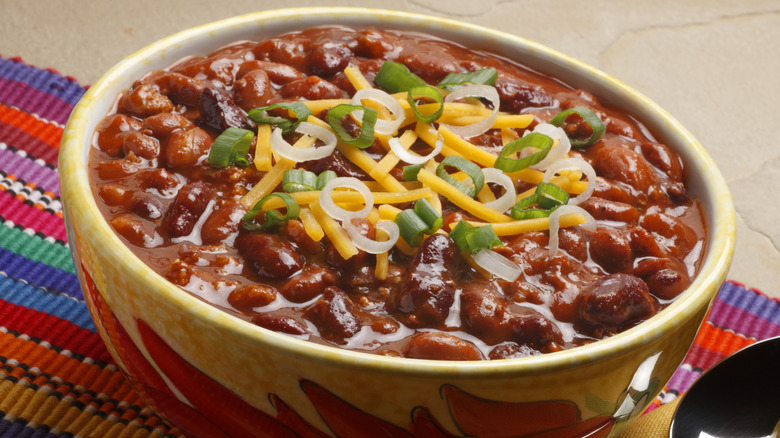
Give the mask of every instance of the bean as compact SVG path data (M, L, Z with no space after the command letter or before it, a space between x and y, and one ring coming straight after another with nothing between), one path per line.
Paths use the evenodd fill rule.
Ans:
M143 122L143 128L149 130L152 135L160 139L168 137L175 132L189 129L194 126L192 122L182 115L171 113L161 113L146 118Z
M639 210L634 206L622 202L614 201L598 197L592 197L579 205L590 213L596 220L604 220L618 222L622 222L628 224L635 224L640 216Z
M267 106L270 100L274 97L275 93L270 81L268 74L262 70L255 70L248 73L236 82L234 86L233 93L236 104L246 111L250 111L252 108Z
M124 158L120 158L113 161L102 162L97 165L97 173L100 179L106 181L114 180L126 177L137 172L142 168L142 164L133 156Z
M370 29L358 32L357 45L354 50L356 55L363 58L374 59L388 59L387 56L390 52L396 51L396 43L397 39L393 36L388 34L383 34L374 30ZM362 66L360 71L364 72Z
M252 71L257 70L261 70L266 72L269 79L274 83L279 85L283 85L296 80L305 79L304 75L294 68L288 65L270 62L255 60L245 62L241 65L237 74L237 78L241 78Z
M154 220L158 219L162 216L163 206L161 201L154 196L142 193L138 193L132 203L131 211L138 216L150 220Z
M249 312L254 308L268 305L276 299L276 292L274 288L269 286L263 285L250 284L238 288L229 293L227 299L228 303L237 310L243 312Z
M515 79L500 77L496 82L495 86L498 92L501 102L501 109L508 112L517 113L528 107L542 107L555 106L556 100L540 87L525 83Z
M99 123L96 130L97 138L97 144L100 149L111 157L120 157L123 151L124 136L131 132L141 129L141 122L133 118L120 114L115 114L106 117Z
M540 352L526 345L519 345L513 342L507 342L493 348L488 355L491 360L505 359L525 357L537 354L541 353Z
M207 156L213 141L211 137L201 128L196 127L185 131L176 131L170 137L164 151L164 158L169 167L176 169L186 169L196 165L199 161Z
M640 227L634 227L629 230L629 235L631 242L631 246L635 256L640 257L648 256L657 257L666 257L668 252L665 248L663 248L651 233L645 229Z
M522 345L527 345L537 350L542 351L553 347L553 344L561 342L562 336L557 326L544 316L534 310L528 309L522 309L524 310L507 321L513 332L512 340Z
M581 320L590 325L611 328L617 328L641 320L654 314L656 307L656 303L650 295L648 285L641 279L633 275L622 273L616 273L598 279L584 290L580 304Z
M193 78L177 72L164 72L164 74L152 81L160 87L161 91L169 97L173 102L185 105L191 107L197 106L198 97L205 86L203 82Z
M455 288L452 273L457 271L457 265L459 254L453 240L448 236L441 234L434 234L423 242L409 266L406 273L395 303L397 310L407 317L408 326L417 327L435 327L441 325L447 317L454 300Z
M173 104L168 97L160 93L159 88L153 85L141 83L127 94L122 97L120 101L120 107L129 113L145 117L165 112L171 112L173 109Z
M425 332L414 335L404 347L402 353L404 357L416 359L449 360L480 360L484 358L478 348L472 343L451 334L445 333Z
M400 62L407 66L410 71L429 83L437 83L443 79L447 74L458 72L459 68L457 63L452 56L441 53L434 54L421 50L410 53L402 58Z
M284 85L279 91L284 98L302 98L310 100L331 99L340 99L348 97L345 92L333 84L317 76L310 76L305 79L294 81Z
M310 254L317 254L321 252L323 247L321 243L313 240L307 233L301 221L297 220L289 220L284 230L285 236L299 248Z
M657 179L652 169L645 159L639 154L633 150L627 147L612 145L600 148L596 154L594 166L597 173L605 178L610 178L625 183L634 188L644 193L648 193L650 188L657 184Z
M254 129L254 123L249 120L246 114L233 100L225 91L212 88L204 88L200 94L198 101L198 108L200 115L199 121L201 125L211 128L219 132L223 132L230 127L244 129Z
M292 277L279 288L279 292L288 300L297 303L302 303L310 300L323 293L327 286L335 286L338 282L338 275L335 271L325 268L313 266L306 266L302 271Z
M163 220L163 228L167 234L173 237L180 237L188 235L192 232L197 221L205 210L210 200L213 193L213 188L202 181L196 181L184 185L178 192L173 202L168 209Z
M641 146L642 155L654 166L666 174L671 179L678 182L682 182L684 178L684 169L682 161L679 156L672 151L669 147L661 143L649 142L643 142Z
M646 194L637 191L625 184L616 181L606 180L602 177L597 177L593 197L595 197L638 207L644 206L647 202L648 198Z
M682 263L673 259L667 258L647 258L640 261L634 269L634 274L644 279L651 293L655 296L661 299L668 300L675 298L687 288L691 282L689 275L688 277L686 266Z
M142 158L149 159L157 158L160 152L160 146L159 141L155 138L140 132L135 131L133 132L128 132L123 139L123 150L126 155L132 153Z
M253 317L252 321L254 324L272 331L293 335L303 335L307 333L307 330L304 324L291 317L271 314L261 314Z
M338 344L345 344L347 339L355 335L362 328L362 321L356 311L356 307L346 293L337 287L331 286L326 288L319 300L306 310L305 317L317 326L321 336L326 339Z
M333 170L338 176L347 177L353 177L362 180L368 179L368 177L362 170L358 168L339 151L337 150L330 155L324 158L303 163L303 168L319 174L326 170Z
M587 242L580 227L572 227L559 230L559 248L567 253L572 257L582 262L586 262L588 255Z
M237 235L241 221L246 212L246 210L238 200L231 200L211 212L204 222L201 229L201 238L204 244L216 244L224 241L230 237Z
M175 192L180 183L178 177L173 173L164 168L158 168L143 172L141 176L141 187L145 189L154 189L164 196L172 196Z
M461 302L460 316L466 330L489 344L496 344L508 340L511 336L511 327L506 324L506 318L507 314L503 300L498 297L500 293L493 283L483 282L471 282L464 285L460 296Z
M343 70L347 66L354 55L345 44L341 43L328 42L324 44L314 43L312 49L308 56L308 62L310 71L315 75L323 77L329 77Z
M122 214L109 219L109 223L119 235L123 237L131 244L136 246L150 248L155 246L160 243L161 239L154 231L151 224L135 216L127 214Z
M292 38L288 39L272 38L261 43L252 51L256 59L282 64L288 65L300 71L305 71L307 59L307 54L310 49L311 41L307 38Z
M98 191L98 195L103 202L108 206L121 207L127 208L132 199L132 192L126 188L115 184L102 184L97 186Z
M687 225L679 219L662 213L652 213L643 217L640 222L640 226L649 231L665 238L664 245L674 255L680 257L688 253L698 241L696 233Z
M589 248L590 257L607 272L612 273L626 271L632 267L633 255L630 239L623 233L615 229L608 227L599 227L588 236Z
M303 261L300 255L291 244L276 235L258 232L240 233L236 240L236 246L246 262L245 268L262 278L273 279L286 279L303 267Z

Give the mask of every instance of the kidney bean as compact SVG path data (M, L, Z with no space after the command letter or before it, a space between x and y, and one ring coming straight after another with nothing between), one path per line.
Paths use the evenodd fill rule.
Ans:
M527 345L519 345L513 342L508 342L499 345L493 348L488 355L491 360L505 359L525 357L541 353L539 351L534 349Z
M389 34L383 34L374 30L370 29L358 32L357 44L354 50L355 55L373 60L377 59L392 59L387 55L398 51L398 47L396 44L397 39L393 36ZM365 72L361 66L361 72Z
M667 258L646 258L638 262L634 270L634 274L644 279L651 293L657 297L662 299L669 300L675 298L689 286L691 282L687 272L686 266L682 263L673 259Z
M206 209L214 190L212 187L201 181L196 181L184 185L178 192L173 202L169 207L163 220L162 226L166 233L173 237L180 237L188 235L192 232L197 221Z
M618 222L622 222L628 224L635 224L640 216L639 210L634 206L624 203L593 196L579 205L590 213L596 220L604 220Z
M162 216L163 206L160 200L151 195L141 193L135 196L131 207L131 211L138 216L150 220L154 220L158 219Z
M404 357L416 359L447 360L480 360L484 358L478 348L472 343L468 341L447 333L425 332L412 336L409 341L404 347L402 353Z
M646 194L637 191L625 184L615 181L608 181L601 177L597 177L593 197L595 197L638 207L641 207L647 204L648 198Z
M559 230L559 248L567 253L572 257L582 262L586 262L588 255L587 242L580 227L572 227Z
M594 262L600 265L605 271L610 273L626 271L632 267L633 255L630 239L623 233L616 229L608 227L598 227L595 231L589 234L588 238L590 255Z
M211 137L202 129L197 127L184 131L176 131L170 137L164 151L164 158L169 167L176 169L186 169L196 165L199 161L207 156L213 141Z
M272 287L264 285L250 284L238 288L229 293L227 299L228 303L237 310L243 312L250 312L253 308L266 306L275 300L277 295L276 290Z
M661 179L661 188L666 195L673 203L680 204L684 204L690 202L690 197L686 188L683 183L675 181L668 179Z
M547 318L534 310L524 308L521 312L509 319L508 324L512 329L513 333L512 340L520 344L524 344L538 350L543 351L550 348L551 344L561 342L562 336L557 326Z
M643 217L640 222L641 227L666 239L663 243L665 247L671 251L675 256L682 256L691 250L697 242L698 238L695 232L687 225L677 218L661 213L652 213Z
M496 344L508 340L511 336L511 327L505 323L507 315L503 299L499 298L499 292L493 283L478 281L464 284L460 297L460 316L466 330L489 344Z
M307 59L307 54L310 49L311 43L310 39L306 38L293 38L289 39L275 38L271 38L261 43L252 51L257 59L291 66L299 71L305 71Z
M288 300L297 303L302 303L310 300L323 293L327 286L335 286L338 282L338 275L334 270L309 265L303 268L303 270L289 279L279 288L279 292Z
M144 173L141 176L141 187L145 189L154 189L164 196L171 196L175 194L175 190L179 186L180 182L177 176L173 173L164 168L158 168L142 172Z
M255 70L248 73L240 79L236 81L233 91L234 99L237 105L247 112L254 108L267 106L275 94L267 73L262 70Z
M332 154L324 158L318 160L314 160L302 163L302 167L315 173L318 174L326 170L333 170L338 176L347 177L353 177L362 180L368 179L368 177L362 170L358 168L339 151L335 150Z
M266 72L268 77L274 84L283 85L296 80L305 79L304 75L294 68L288 65L277 63L257 60L245 61L241 66L237 74L237 78L241 78L245 75L255 70L261 70Z
M372 322L370 326L372 330L378 333L385 334L385 335L389 334L396 333L400 327L399 323L389 317L379 317Z
M99 163L96 167L98 176L105 181L114 180L126 177L139 171L142 167L142 165L134 155L133 156L117 159L113 161L103 162Z
M455 288L452 273L457 271L457 264L459 257L456 245L450 237L442 234L434 234L424 241L415 255L407 270L401 289L397 295L395 304L398 311L407 317L409 325L413 327L435 327L443 324L454 301Z
M126 95L124 95L120 101L120 107L130 113L145 117L164 112L171 112L173 109L173 104L168 97L160 93L159 88L153 85L141 83Z
M447 74L458 72L459 68L457 63L452 56L448 56L443 53L430 53L421 49L420 51L414 51L406 55L399 61L407 66L410 71L429 83L437 83L443 79Z
M654 166L666 174L671 179L678 182L682 182L684 178L684 169L682 161L679 156L675 153L667 146L663 144L652 142L643 142L641 146L642 155Z
M528 107L545 107L556 105L556 100L540 87L525 83L517 79L513 79L505 77L499 77L495 85L501 101L501 109L508 112L517 113Z
M123 149L124 137L129 133L141 129L141 122L131 117L120 114L116 114L105 117L99 124L96 130L97 138L97 144L100 150L112 157L117 157L121 156Z
M98 195L103 202L108 206L123 207L127 208L127 207L132 200L133 193L125 187L113 184L104 184L97 186L98 191Z
M345 92L333 84L317 76L310 76L305 79L294 81L286 84L280 88L279 92L285 98L302 98L310 100L331 99L340 99L348 97Z
M151 248L160 244L163 240L153 231L153 225L135 216L127 214L121 214L110 219L109 223L116 232L127 240L130 244L141 247Z
M580 307L581 318L585 323L595 326L617 328L629 323L635 322L650 316L655 313L656 303L650 295L648 285L636 276L624 273L616 273L598 279L583 291Z
M289 220L284 230L285 236L299 248L310 254L317 254L321 252L323 247L321 243L313 240L307 233L301 221L297 220Z
M303 261L300 255L291 244L276 235L259 232L240 233L236 240L236 246L245 259L247 268L262 278L275 279L286 279L303 267Z
M157 139L137 131L129 132L123 137L123 150L126 155L133 153L141 158L150 159L156 158L160 152L160 145Z
M157 75L148 79L152 83L158 86L163 94L167 95L173 102L191 107L196 107L198 98L205 85L201 81L177 72L161 72Z
M305 317L317 326L321 336L326 339L339 344L345 344L347 339L355 335L362 328L362 321L356 310L356 306L345 292L334 285L326 288L321 297L310 307L305 311Z
M246 114L233 100L225 91L207 87L201 91L198 101L198 108L200 116L199 123L204 126L212 128L219 132L223 131L230 127L245 129L254 129L254 123L249 120Z
M143 128L149 130L152 135L160 139L169 137L172 134L177 131L187 130L193 127L194 125L189 119L181 115L172 113L161 113L146 118L143 122Z
M313 44L312 49L308 56L308 62L310 71L315 75L323 77L329 77L343 70L347 66L354 55L344 43L327 42L325 43L317 43Z
M644 193L648 193L650 188L657 184L657 179L652 169L645 159L639 154L630 148L616 145L609 145L600 148L596 154L594 165L596 172L604 178L611 178L624 183Z
M654 257L666 257L668 254L666 249L660 245L650 232L643 228L639 227L633 227L629 230L629 234L631 241L631 247L637 257L649 256Z
M247 210L238 200L229 200L218 208L215 208L204 222L201 229L201 238L204 244L215 244L221 242L238 233L241 221Z
M293 335L303 335L307 333L306 325L291 317L271 314L260 314L253 317L252 321L254 324L272 331Z

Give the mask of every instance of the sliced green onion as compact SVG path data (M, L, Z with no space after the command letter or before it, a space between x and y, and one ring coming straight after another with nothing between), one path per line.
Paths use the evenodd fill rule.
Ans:
M480 227L476 227L470 224L465 221L461 220L452 230L449 234L458 247L461 252L467 252L474 254L484 249L489 249L503 245L491 225L485 225Z
M415 87L408 90L407 100L418 120L420 120L426 123L431 123L440 118L444 108L444 100L442 97L440 92L435 88L424 84L423 86ZM417 100L419 99L432 100L439 105L438 109L433 113L429 115L422 115L417 108Z
M317 175L316 190L322 190L328 182L334 179L338 176L335 171L329 170L322 171L318 177Z
M443 159L436 170L436 175L454 186L462 192L473 198L481 191L484 184L484 176L480 167L464 158L456 155L452 155ZM450 166L454 167L468 175L472 181L475 187L471 187L454 178L448 174L445 167Z
M550 124L563 128L570 140L573 147L583 147L595 143L605 133L605 125L597 115L590 109L583 107L576 107L571 109L563 111L558 114L549 121ZM589 127L592 133L589 138L585 139L571 137L576 134L575 129L567 128L567 121L572 114L577 114Z
M251 145L254 135L251 131L243 129L230 127L220 134L214 141L209 152L208 162L213 165L223 167L236 163L244 166L248 163L245 157Z
M257 123L274 125L282 129L283 134L288 134L294 131L300 122L305 120L313 114L309 108L301 102L284 102L253 109L248 112L248 117ZM271 116L266 112L274 109L286 109L292 112L298 120L294 122L288 118Z
M275 192L265 196L252 207L244 216L242 220L244 227L250 230L267 230L273 228L278 224L298 217L300 210L298 203L288 194L279 192ZM278 210L270 209L265 212L265 219L263 223L259 224L255 222L255 218L263 211L262 207L267 201L274 197L278 197L284 202L286 210L286 214L282 215Z
M425 232L427 234L432 234L441 228L443 221L443 217L430 203L427 199L421 198L415 203L414 210L417 215L429 226Z
M429 227L423 219L412 209L405 209L395 217L394 222L398 225L401 237L411 246L418 246L422 241Z
M379 87L391 94L406 91L412 88L428 85L425 81L416 75L410 72L408 68L402 64L390 61L385 61L375 76L374 83Z
M495 68L491 67L487 67L472 72L462 73L449 73L437 86L444 89L451 90L460 85L467 83L482 85L494 85L497 79L497 72Z
M284 172L283 176L282 185L284 192L290 193L294 192L311 191L317 189L317 176L312 172L302 169L289 169Z
M327 114L328 123L341 141L352 145L361 149L364 149L372 145L375 137L374 132L374 126L379 116L375 110L360 105L340 104L329 110ZM360 134L356 137L352 137L343 125L343 118L354 111L363 111Z
M569 194L563 189L552 183L540 182L537 187L535 193L539 195L540 198L538 202L538 206L543 209L549 209L564 205L569 201Z
M424 164L417 164L415 165L408 165L403 167L402 172L403 170L402 177L404 181L417 181L419 171L423 168Z
M527 168L536 164L543 160L550 151L554 143L552 138L543 134L532 132L532 133L506 144L499 153L499 155L495 162L494 167L502 170L507 173L515 172ZM522 158L511 158L511 155L520 151L528 147L534 148L540 151Z

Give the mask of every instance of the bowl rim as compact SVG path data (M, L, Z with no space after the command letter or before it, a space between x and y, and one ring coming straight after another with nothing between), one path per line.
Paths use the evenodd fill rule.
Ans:
M735 212L725 181L702 146L680 123L648 98L600 70L547 47L515 35L476 25L445 18L414 13L379 9L344 7L312 7L267 10L228 18L181 31L152 43L120 61L91 86L73 111L63 133L59 165L63 207L69 229L71 211L90 222L90 230L100 234L103 248L113 260L126 265L128 271L141 277L157 279L151 287L191 317L205 319L221 330L228 330L285 353L339 366L378 368L384 373L420 375L455 373L463 377L494 376L522 373L538 373L603 360L657 340L671 327L688 320L711 303L719 285L723 282L734 252L735 238ZM94 114L91 103L122 74L153 55L172 47L186 46L187 42L205 34L216 35L232 30L284 21L303 22L301 29L328 22L338 25L340 18L372 20L375 24L405 24L434 35L440 28L526 48L538 56L569 67L625 95L627 101L638 102L665 122L668 130L690 148L708 186L707 192L712 198L714 223L707 223L709 251L692 285L665 309L633 328L594 343L557 352L521 358L484 361L441 361L388 357L322 345L264 329L221 311L213 313L213 306L170 283L135 256L113 231L100 213L91 191L85 156L89 149L92 132L86 132L89 117L102 117L106 114Z

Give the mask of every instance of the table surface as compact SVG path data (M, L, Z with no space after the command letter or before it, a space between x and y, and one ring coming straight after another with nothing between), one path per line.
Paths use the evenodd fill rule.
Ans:
M7 58L20 56L29 64L52 69L90 85L120 59L154 41L176 31L239 14L280 7L341 5L394 9L447 17L509 32L540 43L592 65L625 82L661 105L688 128L708 150L728 182L737 211L737 246L729 277L780 298L780 228L773 218L780 217L780 198L770 180L780 175L780 147L776 147L777 103L780 99L780 0L751 0L743 3L729 0L645 0L629 2L618 0L560 0L553 2L546 0L398 0L391 5L379 0L344 0L337 2L290 0L282 4L265 0L234 0L227 2L192 0L136 0L132 2L108 2L100 0L61 0L57 2L0 0L0 55Z

